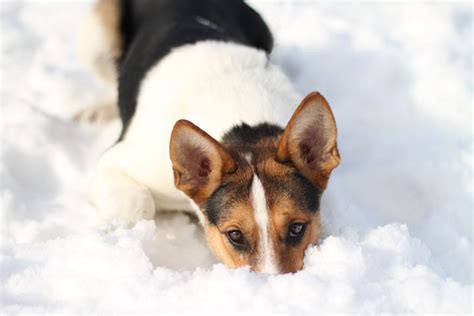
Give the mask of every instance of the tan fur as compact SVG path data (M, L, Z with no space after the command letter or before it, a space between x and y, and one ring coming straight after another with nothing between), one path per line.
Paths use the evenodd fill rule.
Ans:
M276 255L282 273L294 272L300 270L303 265L304 252L310 244L315 244L319 238L321 229L320 224L320 213L312 214L299 209L293 200L288 196L279 194L274 191L267 191L267 200L271 216L270 234L272 237ZM289 225L296 222L309 223L303 240L297 247L287 246L280 241L285 237L287 229ZM283 179L285 174L291 172L291 168L282 164L278 163L273 159L267 159L260 167L266 175ZM293 189L298 191L298 188ZM290 186L290 184L285 185Z
M111 92L111 94L106 100L82 110L75 114L73 118L76 122L83 123L105 123L119 117L117 102L117 84L118 78L117 67L117 63L123 52L123 40L121 32L121 12L119 0L99 0L92 9L84 20L78 34L77 51L79 59L90 71L90 72L107 85L107 93Z
M321 232L320 217L320 213L312 214L298 209L292 199L287 196L278 195L267 191L270 210L269 227L270 235L273 241L274 248L276 257L281 273L295 272L301 269L303 265L304 253L308 246L314 244L319 240ZM205 225L206 234L209 246L215 256L227 265L231 267L240 267L248 264L255 271L259 271L258 263L259 253L254 250L259 249L258 244L260 237L259 228L254 220L252 206L246 201L235 205L229 217L221 224L217 227L209 224ZM303 241L297 246L288 246L282 243L289 225L296 222L309 223ZM247 253L242 253L234 249L226 237L225 233L234 229L238 229L245 235L251 246L254 251ZM270 160L265 163L266 167L265 170L270 171L272 175L280 175L287 172L288 168Z
M281 273L295 272L303 268L304 253L308 246L314 244L319 240L321 232L320 213L313 214L298 209L293 200L289 197L274 191L267 191L267 201L270 209L269 228L274 247L276 257ZM209 224L205 226L208 243L215 256L230 267L240 267L248 264L254 271L259 271L258 262L259 255L258 251L247 253L242 253L234 249L227 239L225 233L234 229L240 230L246 237L250 244L252 249L259 249L258 244L260 237L259 229L254 219L252 207L247 200L236 204L227 219L217 227ZM284 176L292 170L289 166L279 163L271 157L256 165L259 172L268 176L281 178L284 182ZM282 243L289 225L296 222L309 223L303 241L297 246L289 246ZM240 173L241 180L233 179L233 181L247 181L253 175L247 171L246 173ZM260 153L269 157L275 154L269 151ZM264 146L273 142L267 140L265 144L259 144ZM271 147L266 146L269 150Z
M99 0L96 4L94 8L94 12L98 17L101 22L103 28L106 33L109 40L110 55L113 59L117 59L121 56L123 47L123 42L120 30L121 20L120 21L121 15L120 4L119 0Z
M340 158L336 143L337 133L336 123L333 114L329 105L325 98L317 92L313 92L306 96L296 110L289 122L280 140L278 150L278 157L280 161L287 161L291 160L298 170L305 176L322 189L325 189L331 172L340 162ZM318 156L319 162L316 169L306 167L300 156L298 145L301 140L298 135L294 131L303 127L298 126L303 119L308 120L305 112L309 112L309 107L313 107L312 112L316 114L312 116L311 126L302 126L305 128L314 128L320 135L314 135L321 142L318 144L319 150Z
M320 94L312 93L305 98L295 112L284 131L283 135L261 139L247 148L234 149L231 144L222 145L189 121L177 121L171 137L170 152L175 174L176 186L196 202L204 213L206 202L216 189L225 183L224 188L232 187L219 202L219 210L225 209L225 213L216 224L211 224L207 218L204 225L207 240L210 248L217 258L230 267L250 266L253 271L260 271L261 229L256 221L249 191L253 177L258 176L264 188L268 215L267 227L273 248L272 252L280 273L295 272L303 268L305 249L319 240L321 233L320 211L296 198L295 192L301 192L301 185L307 185L294 175L297 171L313 184L316 195L325 189L330 172L339 162L339 155L337 151L335 121L328 104ZM187 175L188 161L203 153L209 158L213 170L209 173L208 180L197 186ZM317 150L313 163L317 163L318 169L312 169L296 150L301 140L298 133L305 132L308 125L311 129L309 135ZM248 242L248 250L244 251L235 248L225 235L232 230L239 230ZM302 223L307 224L303 238L298 242L293 244L286 239L291 224ZM195 146L200 148L200 154L190 156L186 149ZM315 128L307 123L320 124L321 128ZM305 116L302 122L300 115Z
M231 230L236 229L240 230L246 237L250 243L252 249L258 249L259 231L257 226L253 218L253 211L249 203L242 202L235 206L228 220L220 226L206 225L205 230L209 246L214 255L227 265L231 267L240 267L248 265L253 268L257 265L258 253L254 252L244 253L235 250L226 237L225 233Z
M176 123L172 133L170 144L170 157L173 164L173 169L176 187L185 193L199 205L209 197L221 183L222 176L235 170L236 164L224 147L205 132L190 122L185 120L181 120ZM210 163L211 169L209 176L204 185L197 185L188 173L186 166L192 160L196 158L195 155L188 155L192 151L201 153L207 157Z
M291 200L287 200L287 201L276 204L272 210L272 226L270 226L271 236L272 236L278 263L279 263L281 273L295 272L303 268L304 253L308 246L314 244L319 240L321 231L320 218L320 211L313 215L304 213L295 208L291 208ZM286 231L288 226L295 222L302 222L309 223L304 238L298 246L288 246L280 241L284 237L281 233Z
M122 55L124 42L121 32L121 10L119 0L99 0L94 6L81 25L78 35L78 56L82 63L98 78L115 89L117 88L117 62Z

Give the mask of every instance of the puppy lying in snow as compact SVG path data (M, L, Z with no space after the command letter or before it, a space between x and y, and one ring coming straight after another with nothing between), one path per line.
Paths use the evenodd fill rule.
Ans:
M157 211L168 210L194 211L203 225L210 249L218 258L231 267L248 265L255 271L274 273L294 272L302 268L305 248L320 238L320 198L327 185L330 174L340 161L336 143L336 124L328 102L318 93L311 93L302 100L283 73L267 59L272 47L272 35L261 17L241 0L100 0L95 6L81 31L82 59L98 76L118 86L118 105L123 127L119 140L101 158L91 184L91 200L105 220L119 219L132 224L142 218L151 219ZM111 110L108 106L94 111L99 114Z

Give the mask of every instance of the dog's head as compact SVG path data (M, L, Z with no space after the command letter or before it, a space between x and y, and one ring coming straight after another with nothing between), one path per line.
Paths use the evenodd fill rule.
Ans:
M308 245L316 243L320 236L320 216L319 205L321 196L326 187L331 172L339 163L340 159L336 143L336 124L328 102L318 93L311 93L301 102L284 130L274 125L263 124L253 127L244 124L234 128L219 142L189 121L182 120L177 122L171 136L170 151L176 187L185 193L198 205L204 216L204 225L206 237L213 253L228 266L235 267L248 265L255 271L278 273L294 272L302 268L305 249Z

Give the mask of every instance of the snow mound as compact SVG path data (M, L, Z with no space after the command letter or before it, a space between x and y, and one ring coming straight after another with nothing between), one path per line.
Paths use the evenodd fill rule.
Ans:
M215 261L209 252L202 231L194 219L184 214L160 214L156 221L142 221L131 229L104 230L99 228L95 211L85 199L88 177L100 153L113 143L119 131L118 122L103 126L79 126L69 119L76 111L102 99L107 89L86 73L74 54L74 33L90 2L43 2L1 2L0 20L1 70L0 218L1 228L0 250L1 312L5 314L140 314L149 313L250 314L281 313L290 315L348 313L370 314L399 313L473 314L473 255L472 50L472 12L469 4L343 4L251 1L268 21L276 36L276 46L273 58L292 79L303 94L313 90L320 90L332 105L339 127L339 145L343 162L335 171L322 202L323 238L320 245L307 249L304 269L296 274L270 275L252 273L246 268L232 270Z

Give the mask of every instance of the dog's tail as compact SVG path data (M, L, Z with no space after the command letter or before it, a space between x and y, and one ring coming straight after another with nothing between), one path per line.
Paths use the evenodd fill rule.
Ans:
M118 73L117 68L118 62L123 52L123 38L121 32L121 18L122 12L120 0L98 0L93 7L80 27L78 37L78 54L81 61L90 71L100 79L105 82L115 86L117 85Z
M110 88L111 95L105 99L76 113L73 119L78 122L97 123L106 122L119 117L117 104L118 64L123 52L124 42L121 30L121 25L122 9L120 0L98 0L86 17L79 30L78 37L78 57L85 67L101 81L107 84Z

